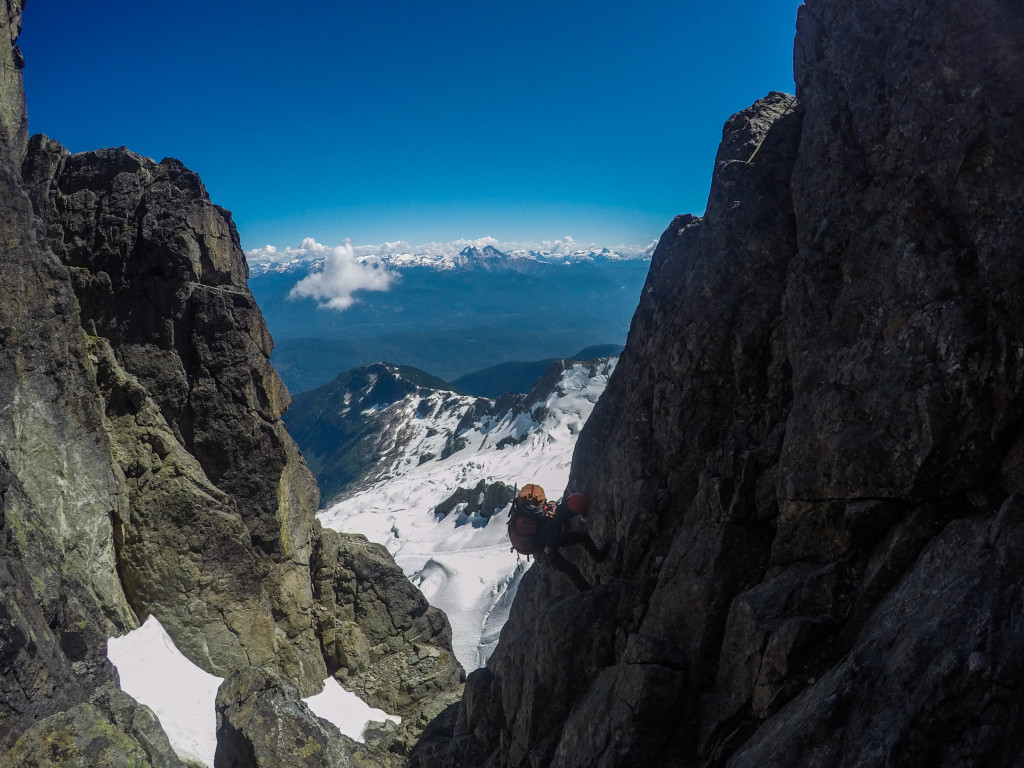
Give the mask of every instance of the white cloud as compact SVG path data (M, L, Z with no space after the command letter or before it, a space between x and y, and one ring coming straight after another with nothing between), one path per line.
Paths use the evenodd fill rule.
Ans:
M306 237L297 248L290 246L282 250L270 244L247 251L245 255L250 264L287 262L295 260L310 260L324 257L333 249L317 242L311 237Z
M353 292L360 290L386 291L396 278L395 274L386 270L375 259L358 258L350 240L346 240L342 245L332 248L317 243L311 238L306 238L298 249L285 249L295 251L295 258L323 258L323 263L321 271L311 273L297 283L290 291L289 298L314 298L321 308L343 310L355 303Z

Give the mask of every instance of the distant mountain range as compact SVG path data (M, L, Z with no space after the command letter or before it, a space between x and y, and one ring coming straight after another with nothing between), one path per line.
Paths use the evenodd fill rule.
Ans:
M338 372L381 361L416 367L451 382L500 364L568 358L588 345L623 345L650 266L644 253L608 249L502 250L488 244L463 246L458 252L438 246L420 250L382 247L354 247L355 255L397 275L387 291L357 291L357 302L343 311L321 309L314 300L288 298L295 283L322 268L324 248L309 241L310 246L293 252L250 255L250 286L275 341L273 364L293 395L333 381ZM516 383L507 389L520 392L536 375L536 365L517 378L510 368L491 375L481 390L478 379L465 384L467 391L501 394L500 376L511 375Z
M424 267L444 271L460 269L480 269L498 271L528 271L538 265L563 266L569 264L609 261L649 261L655 245L611 248L601 247L545 249L541 247L516 247L502 250L491 244L477 245L464 245L456 243L414 246L404 243L353 247L357 257L360 261L377 263L388 269L402 270L414 267ZM270 273L303 275L319 268L323 261L323 247L307 239L302 247L280 251L274 248L252 249L247 254L251 278Z

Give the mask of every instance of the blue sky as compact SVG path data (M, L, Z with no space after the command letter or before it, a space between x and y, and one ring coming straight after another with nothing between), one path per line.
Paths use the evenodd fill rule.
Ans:
M176 157L201 175L213 200L233 212L245 249L271 244L284 248L310 236L323 243L427 242L491 236L510 242L571 237L604 245L645 244L656 238L676 213L703 212L714 155L725 119L773 89L792 92L792 43L799 0L739 0L710 3L549 0L326 1L114 0L98 3L29 1L21 40L31 132L45 132L75 152L121 144L152 158Z

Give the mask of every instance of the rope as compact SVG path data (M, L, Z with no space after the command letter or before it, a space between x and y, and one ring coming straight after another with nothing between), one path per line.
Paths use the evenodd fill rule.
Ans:
M793 108L797 104L797 99L794 95L790 100L789 104L780 116L774 121L773 121L764 135L757 145L745 164L749 165L760 150L775 124L786 116Z

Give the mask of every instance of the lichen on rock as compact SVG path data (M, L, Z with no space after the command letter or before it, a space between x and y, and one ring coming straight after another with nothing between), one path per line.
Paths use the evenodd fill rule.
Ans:
M429 721L460 696L465 674L451 650L451 628L443 612L430 606L382 546L370 542L360 535L340 533L323 528L314 562L315 595L321 610L318 629L329 670L347 689L356 693L370 705L404 718L392 750L407 753Z

